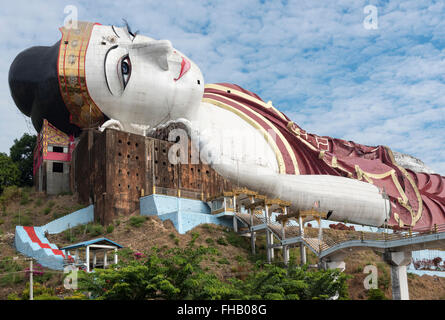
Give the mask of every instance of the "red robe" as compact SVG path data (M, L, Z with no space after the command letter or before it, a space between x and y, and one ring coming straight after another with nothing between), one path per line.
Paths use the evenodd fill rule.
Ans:
M343 176L374 184L381 190L388 195L391 203L391 215L387 225L394 227L411 228L415 231L433 228L435 224L438 225L445 224L445 177L436 174L418 173L400 166L395 161L391 149L385 146L367 146L348 141L308 133L291 121L288 117L253 93L233 84L222 83L206 85L203 101L233 112L247 121L259 130L267 133L269 143L276 152L280 173L287 174L311 174Z

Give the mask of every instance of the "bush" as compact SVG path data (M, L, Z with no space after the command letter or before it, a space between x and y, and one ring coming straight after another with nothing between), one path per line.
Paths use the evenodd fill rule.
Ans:
M75 292L70 296L68 296L64 297L64 300L87 300L88 298L87 296L80 292Z
M17 293L12 293L7 296L7 300L21 300L19 296L18 297Z
M37 198L34 204L34 207L38 207L42 205L43 203L42 199L41 198Z
M37 282L36 281L33 285L33 298L36 300L59 300L59 298L55 296L55 293L53 289L49 288L42 284ZM29 281L26 285L26 287L23 291L22 296L22 300L29 300L29 296L30 292L29 287Z
M21 196L20 205L26 205L32 201L29 198L29 193L23 192L21 192Z
M107 234L108 233L112 233L114 230L114 226L112 225L108 225L106 229Z
M74 207L69 208L69 213L71 213L82 209L87 207L86 205L78 204L76 205L72 206Z
M203 224L202 227L208 231L213 231L215 229L212 225L208 224Z
M66 212L53 212L53 219L57 219L62 217L70 213L69 211L64 211Z
M31 186L33 181L33 153L36 143L36 136L25 133L19 140L15 139L13 144L10 149L10 156L11 160L15 163L20 172L19 177L19 185L24 186L26 185Z
M13 187L18 188L16 187L20 182L20 172L18 167L16 163L14 163L8 155L0 152L0 193L5 191L12 186Z
M224 264L229 265L230 263L227 258L223 258L219 260L218 261L219 264Z
M51 208L50 207L46 207L42 212L44 215L48 215L51 211Z
M242 263L243 262L247 260L243 257L239 255L238 254L235 258L235 259L238 263Z
M25 280L23 274L15 273L9 273L5 275L3 275L0 279L0 287L4 287L9 286L16 284L21 283Z
M271 299L327 299L338 294L339 299L346 299L348 295L346 281L350 277L337 270L329 270L309 271L305 268L291 268L287 269L274 265L258 265L244 280L238 279L221 280L207 269L201 267L201 262L206 259L211 260L216 254L216 249L200 246L196 247L192 239L185 248L160 249L156 247L152 248L149 254L135 259L133 254L129 261L119 260L118 269L96 269L95 273L79 272L79 290L91 292L96 299L125 300L168 299L180 300L193 299L201 300L212 299L254 299L258 300Z
M221 237L217 239L217 243L224 246L227 246L228 244L225 238Z
M19 226L17 225L24 226L31 226L32 224L32 219L27 215L21 214L16 214L13 218L12 220L12 224L15 226Z
M77 240L75 236L73 234L73 230L71 229L67 230L64 231L64 236L65 240L71 243L73 243Z
M92 235L90 236L97 236L103 234L104 230L102 225L95 223L97 224L88 224L87 227L86 232L90 234Z
M132 216L129 221L130 225L134 227L140 227L147 219L147 217L145 216Z
M246 240L246 239L240 236L236 233L234 231L230 231L226 233L226 238L227 242L233 246L240 248L249 249L250 245Z
M24 274L22 273L16 273L22 271L22 267L15 261L14 261L12 257L7 257L2 260L0 260L0 274L4 274L0 279L0 286L4 287L6 286L10 286L16 284L21 283L25 280L24 278Z
M61 300L60 298L54 295L48 294L44 293L46 294L42 294L34 297L34 300Z
M18 187L14 185L15 186L11 186L4 188L1 198L2 198L2 202L7 203L11 202L9 201L14 201L19 200L21 196L21 192L19 188Z
M380 289L369 289L367 293L368 299L369 300L388 300L385 295L383 291Z

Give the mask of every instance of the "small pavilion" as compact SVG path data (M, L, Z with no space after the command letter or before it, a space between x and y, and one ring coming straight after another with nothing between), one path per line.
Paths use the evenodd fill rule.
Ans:
M66 264L73 265L79 267L85 267L87 272L89 272L95 268L105 268L110 265L118 263L118 259L117 250L123 248L123 246L107 238L98 238L92 240L81 242L61 248L61 250L65 250L68 257L74 249L74 258L70 261L66 260ZM111 263L108 259L108 255L112 250L113 260Z

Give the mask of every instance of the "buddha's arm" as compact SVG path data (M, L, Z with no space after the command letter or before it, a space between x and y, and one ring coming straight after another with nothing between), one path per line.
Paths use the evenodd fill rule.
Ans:
M271 197L291 201L293 210L307 210L313 207L315 201L320 201L320 207L323 212L333 211L328 219L336 221L347 221L353 223L375 226L381 226L389 215L389 201L385 200L374 185L343 177L323 175L294 175L278 174L267 168L252 164L239 162L236 166L231 165L229 160L225 161L210 164L217 172L233 182Z

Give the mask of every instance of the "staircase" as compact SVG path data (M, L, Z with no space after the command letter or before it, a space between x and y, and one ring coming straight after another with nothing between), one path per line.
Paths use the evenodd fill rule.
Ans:
M45 236L43 227L30 227L16 226L14 243L17 250L18 251L25 255L36 259L38 263L45 267L56 270L63 270L63 264L66 254L63 250L59 250L55 244L51 244ZM67 257L71 259L71 256Z
M325 241L321 240L321 241L317 238L311 238L303 237L304 242L316 252L319 253L324 250L328 249L330 247Z
M86 224L94 221L94 206L92 205L87 207L52 221L45 225L37 227L16 226L14 241L14 244L17 251L29 257L36 259L38 263L45 267L56 270L63 270L64 264L64 259L73 257L69 256L67 257L64 251L59 249L55 244L50 244L44 233L56 234L76 226Z

